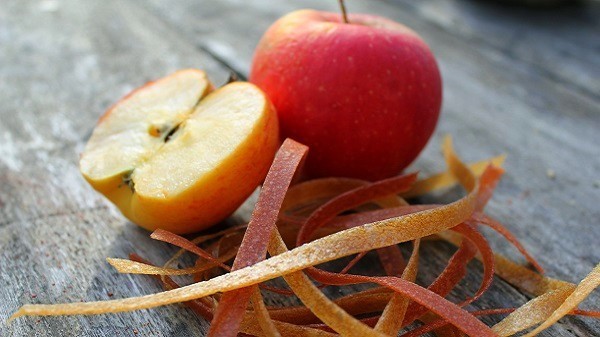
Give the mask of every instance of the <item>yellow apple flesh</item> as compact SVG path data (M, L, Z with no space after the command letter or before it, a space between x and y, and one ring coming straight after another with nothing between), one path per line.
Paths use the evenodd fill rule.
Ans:
M177 233L190 233L209 227L224 219L238 207L264 179L278 146L278 121L271 104L261 90L249 83L236 81L214 91L204 72L189 69L178 72L136 90L107 111L96 127L81 157L80 168L83 175L92 186L115 204L129 220L149 230L160 228Z

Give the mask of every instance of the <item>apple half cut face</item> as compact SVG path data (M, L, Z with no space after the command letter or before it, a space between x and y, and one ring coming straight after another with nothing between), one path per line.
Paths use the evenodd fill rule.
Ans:
M115 204L129 220L149 230L160 228L177 233L190 233L206 228L222 220L234 211L264 179L279 143L277 118L271 104L262 91L250 83L236 81L214 91L204 72L190 69L180 71L136 90L109 109L100 120L86 146L80 160L80 171L91 185Z

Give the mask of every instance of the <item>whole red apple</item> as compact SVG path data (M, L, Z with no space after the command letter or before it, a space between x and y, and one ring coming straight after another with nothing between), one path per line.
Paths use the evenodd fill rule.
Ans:
M310 176L342 176L376 180L398 174L416 158L432 134L439 116L442 94L441 78L435 58L429 48L417 34L405 26L382 17L358 14L349 15L348 23L344 22L340 14L310 10L300 10L282 17L271 26L262 38L255 52L249 80L264 90L277 108L283 137L290 137L311 147L307 161L307 169Z

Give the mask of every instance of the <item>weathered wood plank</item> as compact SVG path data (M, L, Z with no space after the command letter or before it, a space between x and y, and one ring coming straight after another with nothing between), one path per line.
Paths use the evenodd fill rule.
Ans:
M176 6L162 2L5 1L0 9L0 223L0 321L23 303L103 299L138 295L158 291L156 283L143 277L116 275L104 262L105 256L125 256L133 250L157 262L163 262L174 249L148 239L147 233L128 223L83 181L77 169L77 156L100 113L117 98L145 81L184 67L203 67L218 84L227 79L227 66L244 75L248 72L253 48L266 27L285 12L302 7L337 10L335 1L195 1L179 1ZM596 173L600 167L598 103L599 76L594 72L597 22L587 19L598 15L597 3L588 14L575 11L574 19L555 14L556 28L541 24L544 14L527 22L525 11L516 14L471 1L456 0L448 2L349 2L350 11L379 13L410 25L429 42L440 61L445 83L445 109L437 134L415 166L426 173L441 169L442 162L437 150L441 134L454 133L459 151L471 161L503 152L509 153L508 172L489 208L491 214L506 222L548 269L550 275L577 282L600 258L596 242L600 233L596 223L600 217L596 203L600 192ZM140 312L101 316L18 320L9 326L0 323L0 335L73 336L167 336L202 335L208 324L177 305ZM473 307L520 305L528 298L498 279L490 293ZM600 331L599 322L571 317L542 335L549 336L588 336ZM452 249L448 246L426 245L420 282L427 283L442 266ZM463 297L475 289L482 270L474 263L475 270L452 297ZM492 243L516 259L520 258L493 236ZM287 299L269 295L268 301L273 304L290 303ZM438 199L455 199L458 190L440 195ZM600 302L595 294L587 303L587 307L597 307ZM247 217L251 205L250 201L238 216ZM574 28L566 24L574 20L581 23ZM341 294L335 289L329 289L331 297ZM556 172L553 179L547 176L547 169Z
M152 293L160 289L156 283L145 278L117 275L103 260L110 255L124 257L134 250L157 262L163 262L174 249L148 239L148 233L127 222L99 195L92 190L79 174L77 165L78 155L102 112L119 97L147 81L184 67L205 68L217 84L226 81L227 70L207 54L197 50L163 24L137 13L136 8L117 1L98 2L62 1L2 1L0 11L0 195L0 336L187 336L205 334L207 324L183 307L173 306L153 311L107 316L19 320L6 327L5 319L23 303L50 303L122 297Z
M437 1L427 0L423 1L383 0L388 3L400 6L405 11L467 41L474 46L485 46L496 50L513 60L526 64L530 72L538 72L560 86L564 86L599 99L600 88L599 84L600 70L597 65L597 53L600 46L600 38L597 33L600 29L600 22L597 18L600 7L599 2L587 1L573 1L562 6L544 8L521 6L508 6L497 1L467 1L463 0Z

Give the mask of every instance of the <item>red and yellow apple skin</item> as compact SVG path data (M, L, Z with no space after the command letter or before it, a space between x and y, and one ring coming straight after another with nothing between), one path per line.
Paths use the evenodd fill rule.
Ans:
M309 146L312 152L307 159L307 168L309 176L342 176L373 180L385 178L399 173L417 157L434 131L440 111L442 96L442 83L436 60L428 47L417 34L405 26L381 17L366 15L349 15L349 23L342 23L340 14L301 9L282 17L271 26L260 41L253 59L250 81L265 91L278 111L282 137L289 137Z

